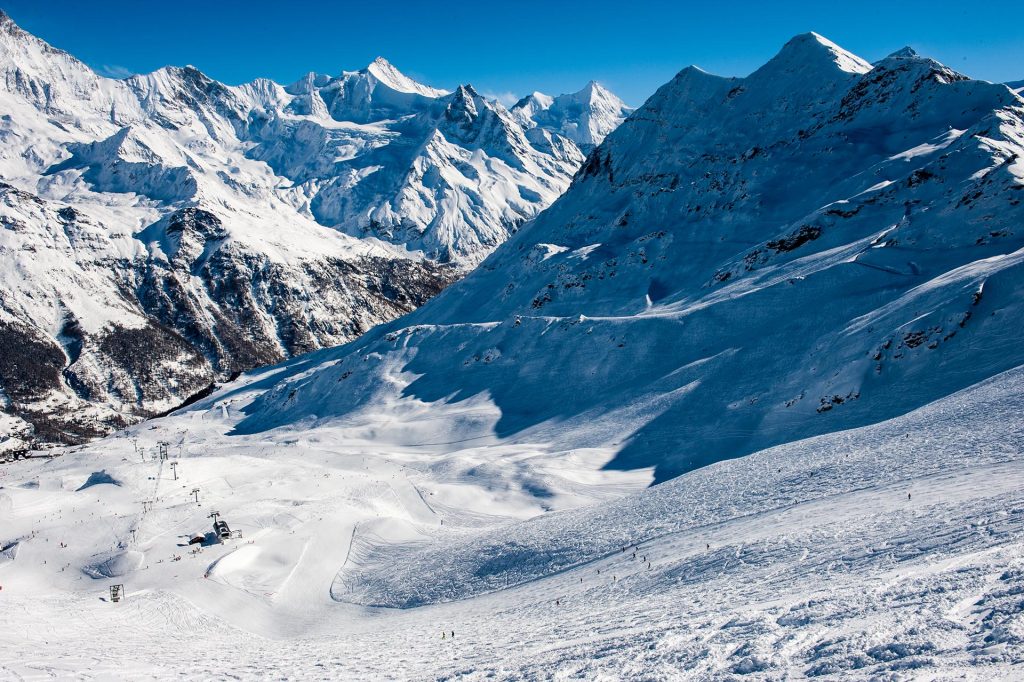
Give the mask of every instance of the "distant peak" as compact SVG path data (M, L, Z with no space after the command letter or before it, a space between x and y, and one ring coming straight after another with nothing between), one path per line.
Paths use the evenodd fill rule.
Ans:
M920 58L920 55L913 48L906 46L889 55L886 59L913 59Z
M378 56L362 71L367 73L380 82L395 90L402 92L419 94L428 97L434 98L446 95L447 91L436 89L422 84L406 76L384 57Z
M585 98L590 98L604 94L605 90L594 80L590 80L584 87L575 94Z
M956 80L960 79L959 74L943 64L929 57L920 54L910 47L905 47L876 62L874 66L878 68L901 69L910 66L915 66L931 70L948 71L951 76L957 76Z
M580 91L568 96L573 100L579 102L586 102L592 106L598 104L615 108L626 108L625 103L616 95L596 81L591 79Z

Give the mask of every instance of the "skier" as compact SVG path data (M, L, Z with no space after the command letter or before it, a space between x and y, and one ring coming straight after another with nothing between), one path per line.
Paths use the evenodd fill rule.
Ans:
M442 631L442 635L441 639L444 640L446 639L446 632Z

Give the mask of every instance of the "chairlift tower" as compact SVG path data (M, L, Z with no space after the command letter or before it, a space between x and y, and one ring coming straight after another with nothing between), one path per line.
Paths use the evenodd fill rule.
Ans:
M173 475L173 480L177 480L178 476L177 475L177 470L178 462L171 462L170 465Z
M198 506L199 502L198 498L200 490L199 488L193 488L191 492L191 494L195 496L195 500Z

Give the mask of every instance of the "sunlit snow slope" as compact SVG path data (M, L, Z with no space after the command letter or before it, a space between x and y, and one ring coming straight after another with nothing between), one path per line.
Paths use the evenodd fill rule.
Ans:
M904 416L868 427L796 442L706 467L631 495L648 477L594 471L608 451L562 450L527 440L438 443L390 415L362 425L298 427L258 436L229 435L240 409L274 377L262 372L187 411L54 459L19 462L0 471L0 673L5 679L82 678L398 679L757 679L1018 679L1024 660L1024 468L1021 463L1024 370L1018 368ZM190 537L210 532L212 510L243 536L220 543L185 545ZM111 604L108 587L124 584L125 600ZM160 440L170 441L170 461L157 458ZM474 406L458 408L465 421Z

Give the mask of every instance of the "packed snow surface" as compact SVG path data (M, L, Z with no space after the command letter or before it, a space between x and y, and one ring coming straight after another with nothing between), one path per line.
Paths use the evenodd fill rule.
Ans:
M18 463L2 470L0 576L0 673L6 680L67 676L131 679L146 677L346 679L732 679L822 678L827 679L1016 679L1024 665L1024 430L1024 368L1017 368L896 420L792 443L700 469L649 489L650 472L600 472L607 450L556 451L525 439L438 444L422 423L416 432L385 418L353 429L296 427L267 436L230 435L246 403L271 376L259 375L195 408L59 457ZM210 531L212 510L242 537L190 547L187 540ZM81 486L101 464L121 485ZM123 583L125 600L112 604L107 589ZM157 458L160 440L170 440L169 461Z

